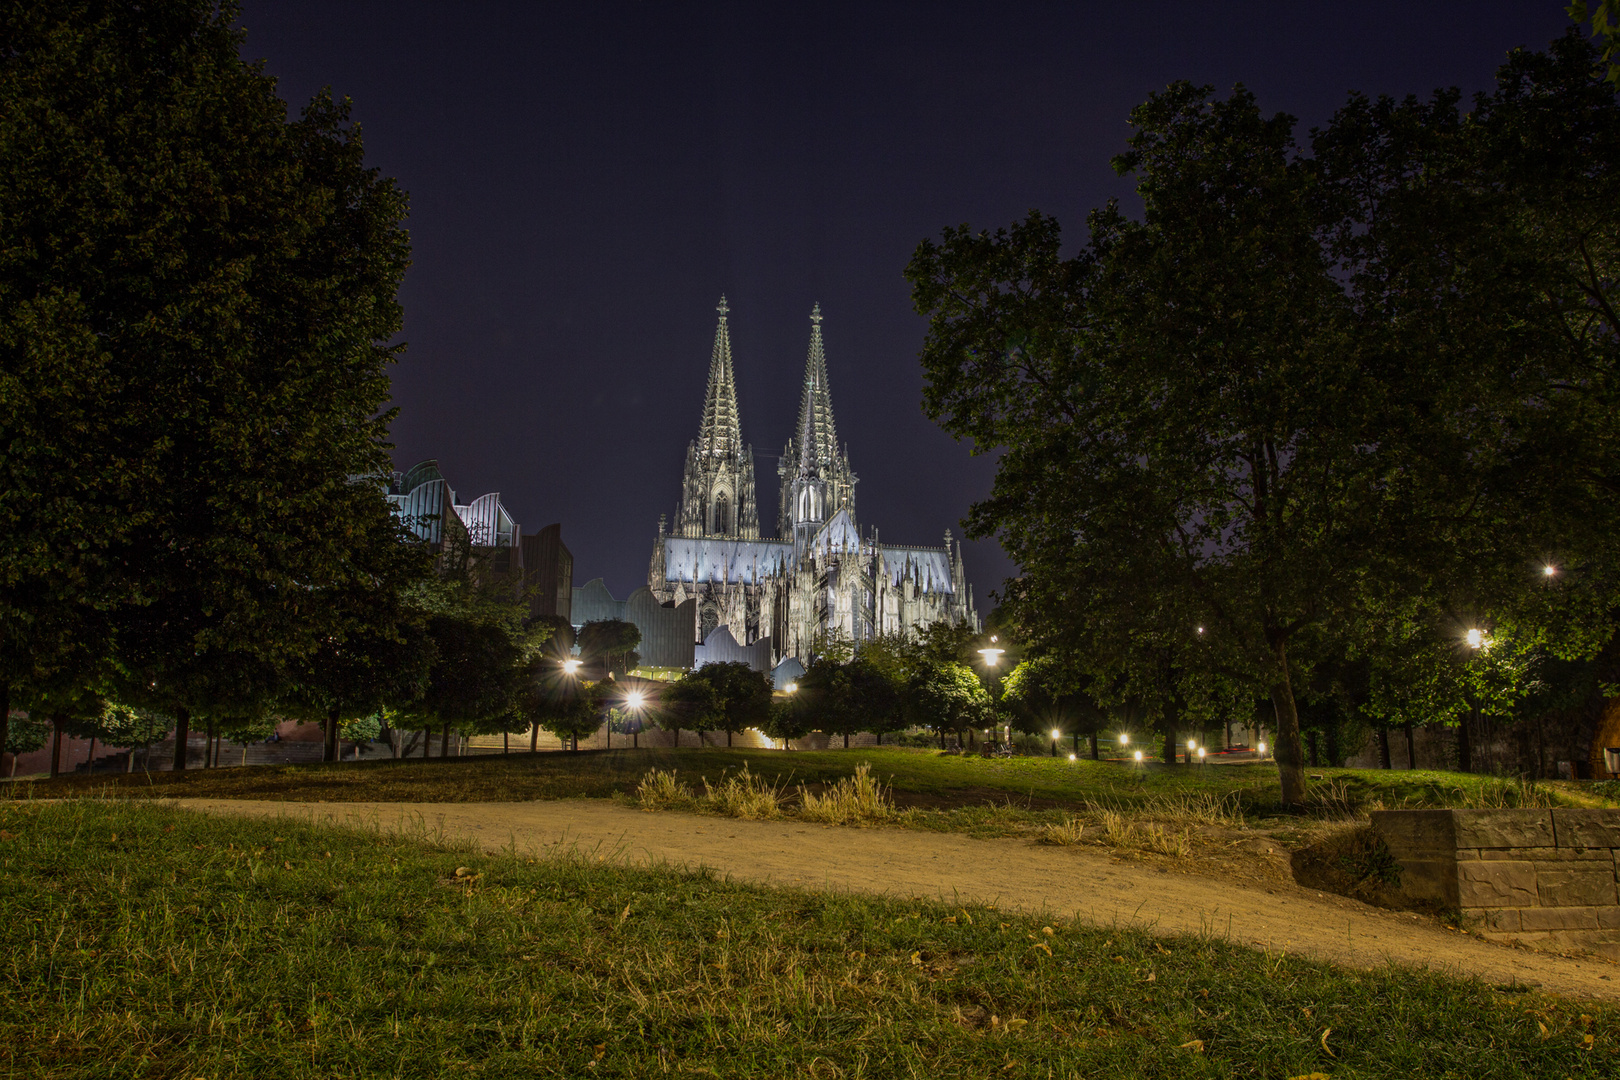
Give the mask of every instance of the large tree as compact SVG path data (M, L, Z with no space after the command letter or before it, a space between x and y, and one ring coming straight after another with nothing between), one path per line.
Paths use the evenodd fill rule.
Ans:
M236 5L212 0L45 0L5 7L0 23L0 282L0 409L4 409L1 514L5 635L51 606L104 618L120 669L121 698L160 706L176 715L179 768L191 712L258 709L331 631L329 596L366 574L356 550L394 541L376 476L387 471L388 377L401 317L394 296L407 262L404 195L364 163L359 134L342 103L320 95L293 120L261 67L241 61Z

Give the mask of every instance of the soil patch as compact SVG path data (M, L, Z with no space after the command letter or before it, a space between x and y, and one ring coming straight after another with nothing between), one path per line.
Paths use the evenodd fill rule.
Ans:
M1353 967L1370 968L1389 963L1475 977L1504 988L1538 987L1544 991L1586 998L1620 1000L1620 965L1596 958L1561 957L1486 942L1414 913L1383 910L1357 900L1275 879L1240 881L1180 873L1165 864L1120 858L1093 846L1047 847L1016 839L980 840L952 834L881 828L838 828L791 820L752 821L668 812L648 813L602 799L517 803L314 803L188 799L171 804L212 813L268 816L475 840L489 851L543 854L572 849L604 860L706 867L736 879L780 885L987 904L1010 910L1069 917L1092 924L1136 926L1167 935L1212 935L1275 952L1290 952ZM1231 842L1239 864L1268 867L1288 858L1277 843L1252 837ZM1266 853L1235 850L1243 844L1269 847Z

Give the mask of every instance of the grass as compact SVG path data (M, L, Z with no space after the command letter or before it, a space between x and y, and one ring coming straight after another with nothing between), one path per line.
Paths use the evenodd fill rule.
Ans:
M92 795L282 799L307 802L380 801L437 802L512 801L582 797L634 796L648 770L678 771L694 783L749 767L754 778L780 789L803 783L813 792L849 777L858 763L867 762L901 808L949 810L1003 803L1032 811L1075 811L1094 804L1122 809L1151 806L1156 799L1202 796L1227 801L1249 817L1274 815L1281 799L1275 765L1172 766L1029 757L1006 759L940 755L930 751L884 747L847 751L793 752L744 749L623 750L185 771L181 773L77 776L0 785L14 797L66 797ZM1512 806L1527 798L1564 805L1620 805L1620 791L1596 792L1597 786L1542 782L1529 795L1516 781L1448 772L1310 769L1321 812L1362 812L1366 807Z
M704 874L626 867L595 851L534 862L411 838L290 822L216 818L134 801L0 803L0 1061L8 1075L47 1078L661 1076L787 1077L1403 1077L1611 1077L1620 1063L1620 1010L1395 968L1359 972L1236 946L1214 937L1173 938L912 901L820 894L731 883Z

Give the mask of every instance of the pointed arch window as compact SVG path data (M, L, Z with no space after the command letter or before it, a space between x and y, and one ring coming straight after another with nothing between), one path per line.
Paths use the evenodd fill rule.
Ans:
M714 501L714 512L712 532L719 534L728 534L731 530L731 509L729 497L726 492L721 492Z

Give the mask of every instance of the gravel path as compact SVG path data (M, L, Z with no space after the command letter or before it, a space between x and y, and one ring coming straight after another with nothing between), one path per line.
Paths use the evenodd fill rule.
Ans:
M747 821L670 812L648 813L605 800L443 804L337 803L185 799L170 805L217 813L281 816L300 820L476 838L487 850L543 853L570 848L626 862L705 866L737 880L789 886L981 903L1008 910L1069 916L1099 925L1140 926L1161 934L1212 933L1242 944L1365 968L1390 963L1476 976L1491 984L1534 984L1549 993L1620 1001L1620 965L1597 959L1573 959L1490 943L1440 926L1433 919L1377 909L1353 900L1279 883L1248 884L1169 871L1115 858L1099 847L1043 847L1012 839L980 840L957 835L884 828L835 828L794 821Z

